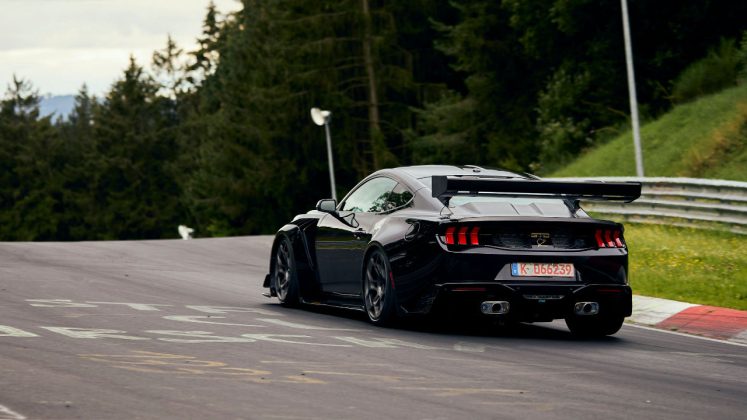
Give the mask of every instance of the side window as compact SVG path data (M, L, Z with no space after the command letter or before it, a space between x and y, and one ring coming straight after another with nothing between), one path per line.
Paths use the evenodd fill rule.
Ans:
M378 177L370 180L361 186L352 193L345 202L342 210L356 212L371 212L376 213L388 210L387 205L390 194L397 184L397 182L389 178L383 177Z
M398 184L392 191L389 195L386 206L387 208L384 210L390 210L395 209L401 207L405 205L413 198L413 194L402 184Z

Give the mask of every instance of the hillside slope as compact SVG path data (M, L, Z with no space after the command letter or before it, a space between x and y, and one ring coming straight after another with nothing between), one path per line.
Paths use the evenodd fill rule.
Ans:
M747 85L742 85L678 106L658 119L644 125L641 129L645 176L669 176L726 179L747 181ZM628 131L605 144L590 150L564 168L549 175L554 177L571 176L635 176L635 169L632 134Z

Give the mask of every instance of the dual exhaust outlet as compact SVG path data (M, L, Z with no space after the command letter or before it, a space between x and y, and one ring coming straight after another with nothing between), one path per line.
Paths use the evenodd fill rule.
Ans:
M485 301L480 304L480 309L483 314L490 315L500 315L508 313L510 309L510 303L507 301Z
M595 315L599 313L599 304L596 302L577 302L574 306L574 313L580 316Z
M510 303L507 301L485 301L481 303L480 308L481 312L486 315L500 315L507 314L510 309ZM595 315L599 313L599 302L578 302L574 304L574 312L576 315L583 316Z

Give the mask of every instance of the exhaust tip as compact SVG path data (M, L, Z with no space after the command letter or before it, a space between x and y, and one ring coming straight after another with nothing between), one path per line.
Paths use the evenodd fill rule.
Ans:
M510 303L507 301L485 301L480 304L480 309L483 314L490 315L500 315L508 313L510 309Z
M599 313L599 306L598 302L577 302L574 306L574 314L584 316L591 315L595 315Z

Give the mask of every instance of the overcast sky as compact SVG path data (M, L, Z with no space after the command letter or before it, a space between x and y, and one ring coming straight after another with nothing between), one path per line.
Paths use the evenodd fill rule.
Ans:
M209 0L0 0L0 86L4 92L13 75L28 79L41 94L75 94L85 82L90 92L99 95L107 91L127 65L131 53L141 65L149 65L153 50L164 48L168 33L174 38L178 45L188 51L194 49L195 39L199 36ZM213 0L219 11L224 13L241 9L239 0Z

